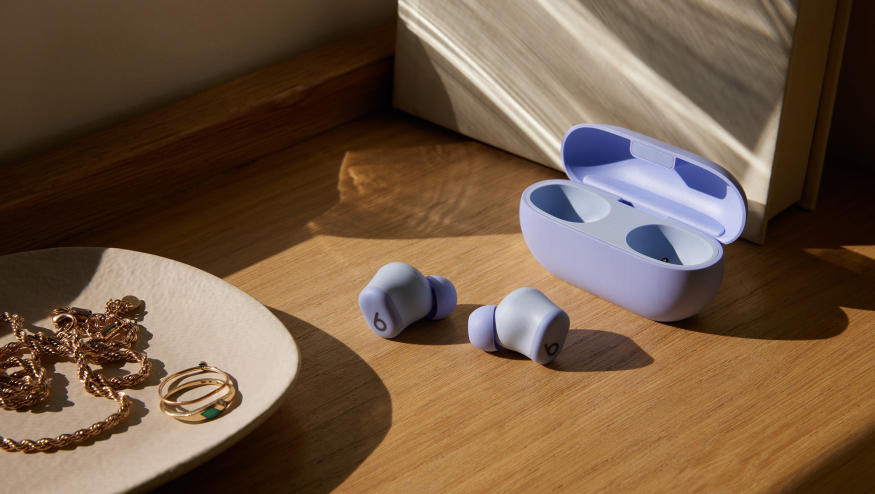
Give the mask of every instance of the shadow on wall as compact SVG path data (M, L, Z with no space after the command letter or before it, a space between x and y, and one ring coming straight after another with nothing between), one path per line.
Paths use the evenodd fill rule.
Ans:
M196 492L204 486L222 484L222 490L230 492L262 491L270 487L282 486L282 490L288 492L330 492L345 480L380 444L390 428L392 419L391 399L386 387L371 367L343 343L317 328L287 313L272 308L273 313L285 324L299 347L301 362L299 377L276 413L244 439L212 460L160 489L164 492Z
M526 128L520 119L513 117L505 107L505 101L495 93L496 87L486 83L478 84L476 78L451 59L447 51L441 49L438 43L430 45L412 31L407 23L399 22L398 26L395 59L403 61L422 61L416 64L416 69L406 71L396 66L393 94L394 106L445 127L543 164L552 163L560 141L550 142L544 131L536 132ZM496 116L488 121L488 130L464 117L468 113L481 116ZM461 111L463 118L457 118L456 108L466 109ZM500 135L501 139L490 138L492 134ZM508 147L505 141L514 142L513 146Z
M768 126L784 89L785 78L779 61L788 55L788 49L792 42L797 6L796 0L771 0L735 5L737 18L722 10L722 5L692 1L680 5L660 4L632 6L619 2L580 2L587 12L600 21L636 57L689 100L691 107L699 108L748 149L755 149L769 132ZM708 34L692 41L687 36L699 30Z
M571 125L583 122L607 123L629 128L693 151L727 167L746 188L754 221L760 216L766 198L789 57L798 8L796 1L747 2L730 10L715 2L618 4L613 2L565 2L549 0L541 2L484 3L459 2L450 7L403 1L399 5L394 103L398 108L557 169L562 168L559 152L560 138Z

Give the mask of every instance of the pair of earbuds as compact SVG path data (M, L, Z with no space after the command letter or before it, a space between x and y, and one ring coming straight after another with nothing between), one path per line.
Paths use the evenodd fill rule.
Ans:
M541 364L548 364L557 356L565 342L570 326L569 316L539 291L533 288L524 287L512 291L497 305L482 306L473 311L468 317L468 333L470 342L476 347L488 352L493 352L503 348L518 352ZM359 295L359 306L370 328L382 338L394 338L413 322L422 319L438 320L447 317L457 305L456 289L449 280L440 276L424 276L415 268L402 262L393 262L381 267Z

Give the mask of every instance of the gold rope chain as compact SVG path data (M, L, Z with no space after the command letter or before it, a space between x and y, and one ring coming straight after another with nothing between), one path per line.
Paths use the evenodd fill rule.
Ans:
M103 420L69 434L60 434L56 438L26 439L18 441L0 435L0 448L10 452L43 452L76 445L116 427L130 413L130 399L120 389L136 386L145 381L151 371L151 363L146 354L131 349L138 337L139 327L136 320L130 318L142 307L142 302L134 297L125 297L120 300L108 300L104 314L73 307L62 307L52 311L52 320L55 327L54 334L29 332L24 329L24 321L18 314L0 313L0 321L10 326L17 340L0 347L0 406L6 409L15 410L36 405L46 400L49 395L49 381L45 366L49 358L73 360L78 366L78 376L88 393L116 401L119 409ZM91 369L90 364L102 365L111 362L139 363L139 370L135 373L109 378Z

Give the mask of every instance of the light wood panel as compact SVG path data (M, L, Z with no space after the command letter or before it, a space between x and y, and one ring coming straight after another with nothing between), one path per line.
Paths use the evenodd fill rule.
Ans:
M776 1L665 0L661 1L559 0L486 2L470 1L400 0L393 100L397 108L561 171L560 140L571 126L581 123L603 123L628 128L706 157L728 170L743 186L748 202L748 219L742 237L763 243L767 221L806 195L807 204L813 205L827 135L835 87L850 0Z
M172 491L421 492L684 492L865 491L875 484L875 332L875 205L870 174L827 167L818 212L789 211L773 220L770 241L763 247L741 241L727 247L725 280L717 299L698 316L672 326L649 321L551 277L530 255L519 232L517 210L521 190L537 180L560 177L559 173L406 117L389 114L364 118L258 160L159 206L153 206L62 243L129 247L181 260L226 278L272 309L295 336L303 358L300 379L275 416L231 449L167 486ZM477 305L493 303L520 285L538 287L569 313L573 330L559 359L546 368L510 353L486 354L467 344L466 317ZM379 266L394 259L409 262L428 274L444 274L456 284L460 306L447 320L416 324L395 341L380 340L367 327L356 306L356 295ZM154 338L161 338L160 328L150 328Z

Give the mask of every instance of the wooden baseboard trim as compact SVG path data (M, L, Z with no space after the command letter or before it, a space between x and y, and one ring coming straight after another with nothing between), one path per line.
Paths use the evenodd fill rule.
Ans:
M394 24L299 55L286 62L269 67L32 158L0 168L0 180L7 192L0 200L0 227L5 233L0 239L0 254L49 246L74 234L89 230L187 189L213 175L294 144L370 112L390 107L395 28Z

